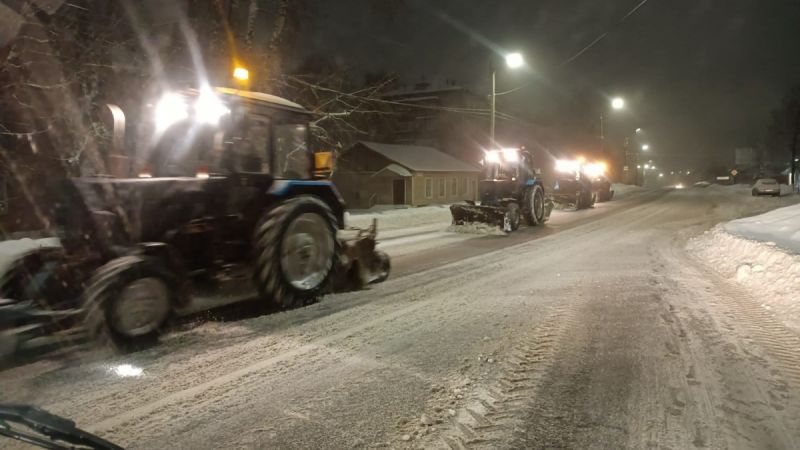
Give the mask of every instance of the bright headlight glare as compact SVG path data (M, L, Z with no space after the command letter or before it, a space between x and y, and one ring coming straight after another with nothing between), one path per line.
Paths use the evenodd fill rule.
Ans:
M556 160L555 169L560 172L569 173L574 173L578 171L579 165L578 161L572 160Z
M195 117L198 122L214 125L218 124L221 117L229 112L229 110L214 93L207 89L204 89L200 94L195 105Z
M509 162L518 162L519 160L519 153L517 149L515 148L506 148L502 149L502 154L504 161Z
M594 163L586 165L584 169L587 175L591 177L599 177L605 174L606 170L606 164L601 162L602 163Z
M185 120L188 116L187 105L182 97L173 93L168 93L163 96L156 105L155 110L155 123L158 130L161 131L180 121Z
M499 151L495 150L485 151L485 158L484 158L486 163L494 164L498 164L501 162L500 153Z

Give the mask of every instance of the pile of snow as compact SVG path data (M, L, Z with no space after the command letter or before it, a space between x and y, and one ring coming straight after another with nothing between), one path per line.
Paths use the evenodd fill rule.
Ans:
M11 262L19 256L33 249L44 247L57 247L61 245L57 238L49 238L35 239L25 238L23 239L0 241L0 275L4 274Z
M724 277L734 280L749 290L760 299L763 307L770 310L788 326L800 331L800 297L797 292L800 285L800 205L795 205L748 218L735 220L718 226L691 241L687 248L703 259Z
M466 234L487 235L500 236L506 236L507 234L499 227L481 223L473 222L460 225L450 225L445 231Z
M372 210L364 211L352 211L346 217L346 224L353 227L364 228L368 227L371 223L373 218L377 218L379 232L403 228L408 228L440 223L443 229L452 221L449 205L437 205L412 208Z
M761 215L734 220L723 225L724 230L734 235L753 240L772 243L785 250L795 253L800 255L800 204L773 210Z

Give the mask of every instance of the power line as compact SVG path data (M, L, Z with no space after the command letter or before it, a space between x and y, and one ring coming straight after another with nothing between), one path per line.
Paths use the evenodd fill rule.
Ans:
M640 8L649 1L647 0L641 0L636 6L629 11L620 19L607 30L602 33L590 43L584 47L574 55L563 62L559 65L562 67L570 63L575 60L607 36L612 30L620 25Z

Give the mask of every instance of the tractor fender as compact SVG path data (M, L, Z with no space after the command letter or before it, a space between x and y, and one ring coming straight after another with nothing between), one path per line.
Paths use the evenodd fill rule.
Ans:
M277 201L281 201L303 195L311 195L318 198L326 204L332 211L337 221L338 228L343 229L345 225L344 220L344 213L346 209L346 205L342 196L331 181L321 180L275 180L268 190L267 195Z
M186 267L179 254L173 247L166 243L162 242L143 242L138 244L136 249L132 254L150 257L158 261L173 275L175 280L185 280L179 283L176 289L175 306L178 307L186 306L191 300L188 290L188 283L185 282L188 278Z

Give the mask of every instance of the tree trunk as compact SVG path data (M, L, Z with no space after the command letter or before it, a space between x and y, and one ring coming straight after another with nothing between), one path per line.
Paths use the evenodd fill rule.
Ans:
M245 42L248 53L252 53L252 48L256 22L258 15L259 8L258 7L258 0L250 0L246 28Z
M273 83L273 81L281 72L282 61L281 60L280 44L287 21L290 0L279 0L278 3L274 25L267 48L266 57L263 66L263 76L261 79L261 88L267 91Z

